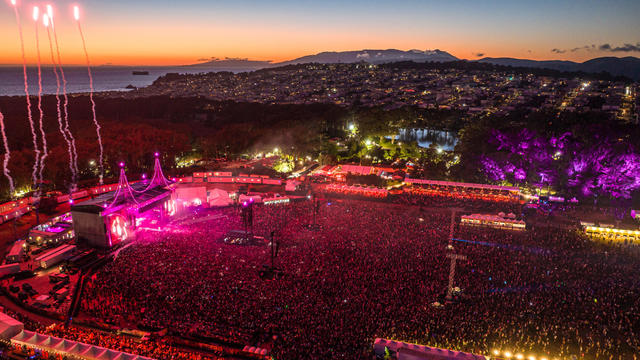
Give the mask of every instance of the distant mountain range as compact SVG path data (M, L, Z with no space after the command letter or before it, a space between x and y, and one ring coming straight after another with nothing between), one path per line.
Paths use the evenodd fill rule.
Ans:
M373 64L379 64L403 61L424 62L444 62L457 61L461 60L443 50L410 50L406 51L394 49L380 50L367 49L358 51L324 52L278 63L267 61L254 61L246 59L227 58L223 59L217 59L193 65L193 67L224 69L235 69L254 70L272 67L308 63L348 63L365 62ZM494 58L486 57L478 60L466 60L484 63L489 63L497 65L533 68L543 68L561 71L574 72L599 73L604 71L616 76L624 76L636 80L640 80L640 58L632 57L606 57L596 58L580 63L569 61L552 60L544 61L510 58Z
M613 57L599 57L580 63L569 61L540 61L510 58L485 58L477 60L479 62L499 65L519 67L538 68L543 68L561 71L595 73L607 72L616 76L624 76L636 80L640 80L640 58L632 57L625 57L621 58Z
M309 55L292 60L283 62L275 65L287 65L307 63L345 63L366 62L376 64L403 61L426 62L445 62L458 60L459 59L446 52L439 50L413 50L405 51L393 49L385 50L368 50L335 52L324 52L314 55Z

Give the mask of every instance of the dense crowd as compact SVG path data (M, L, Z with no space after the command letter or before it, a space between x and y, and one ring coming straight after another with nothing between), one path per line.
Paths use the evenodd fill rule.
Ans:
M322 205L317 216L321 229L313 231L304 226L311 222L313 209L309 201L282 206L255 206L253 232L269 239L273 230L281 245L275 264L284 270L283 278L265 281L257 275L270 256L268 246L226 245L220 240L227 231L242 228L241 217L236 209L210 210L224 215L187 226L173 225L163 232L142 232L134 245L125 249L87 285L82 306L83 313L120 325L136 325L149 329L164 329L183 335L214 337L223 341L265 347L278 359L350 359L371 358L371 345L376 336L487 355L496 350L562 359L636 359L640 349L640 253L634 247L610 247L588 241L576 232L546 226L519 233L481 228L457 227L453 248L468 259L457 263L456 285L462 289L455 302L438 308L433 302L444 302L450 260L446 258L451 212L410 205L335 199Z
M57 325L48 327L43 330L45 334L93 345L161 360L214 360L221 359L222 351L218 355L204 355L180 349L173 346L165 341L156 339L155 340L145 341L135 337L122 334L115 334L81 327L71 326Z

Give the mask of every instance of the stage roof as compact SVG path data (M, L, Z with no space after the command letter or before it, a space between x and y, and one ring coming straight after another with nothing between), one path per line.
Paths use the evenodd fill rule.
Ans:
M162 200L170 196L171 190L163 186L157 186L146 191L138 193L137 191L142 191L148 186L148 182L140 182L130 185L135 199L135 203L130 197L120 195L115 203L113 203L117 190L102 194L90 200L71 206L71 212L82 212L99 214L108 210L108 212L116 211L125 207L137 205L140 212L144 212L154 205L157 201Z

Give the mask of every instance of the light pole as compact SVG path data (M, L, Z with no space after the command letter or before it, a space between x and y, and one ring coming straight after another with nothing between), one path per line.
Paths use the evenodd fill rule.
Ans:
M455 225L455 220L456 212L461 209L453 208L452 209L449 242L447 249L449 252L446 257L451 260L450 265L446 300L451 302L453 293L453 287L457 260L465 260L468 258L464 255L456 254L454 249L453 244Z
M449 274L447 291L446 300L450 301L452 298L453 290L453 286L455 274L457 260L465 260L468 258L464 255L457 254L451 253L447 254L447 256L451 260Z

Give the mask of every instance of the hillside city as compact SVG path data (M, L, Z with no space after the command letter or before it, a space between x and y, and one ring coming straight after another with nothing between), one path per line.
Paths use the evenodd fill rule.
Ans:
M196 74L168 74L158 79L150 86L125 93L119 92L114 95L128 98L164 95L175 97L202 97L213 100L275 104L301 104L324 103L346 106L379 106L389 109L411 106L429 109L447 109L460 111L470 116L488 114L507 114L516 110L530 112L556 110L560 112L577 112L600 111L608 114L613 118L638 124L638 111L640 99L637 95L637 85L621 81L595 80L586 80L576 77L567 78L524 74L502 71L483 71L447 69L394 68L393 64L379 65L356 63L352 64L306 64L239 73L224 72Z

